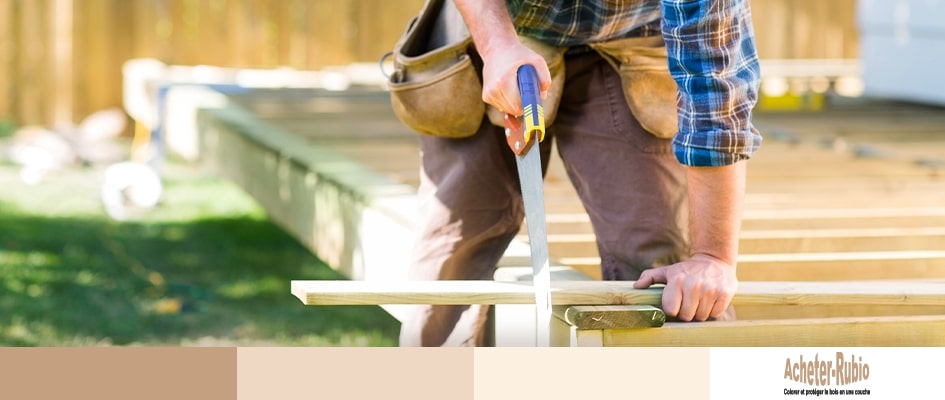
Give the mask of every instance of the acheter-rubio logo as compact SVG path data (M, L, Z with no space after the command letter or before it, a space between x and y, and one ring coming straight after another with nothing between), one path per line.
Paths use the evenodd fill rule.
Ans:
M868 363L864 362L862 357L851 354L847 356L842 352L837 351L833 360L828 357L820 358L819 354L815 353L812 359L800 355L796 361L788 357L785 362L784 375L785 379L814 386L826 386L831 385L840 386L852 384L868 380L870 375L870 368Z

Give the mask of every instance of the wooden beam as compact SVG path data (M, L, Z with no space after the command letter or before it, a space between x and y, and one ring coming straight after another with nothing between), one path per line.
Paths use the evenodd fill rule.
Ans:
M744 220L765 220L788 219L792 220L803 219L814 219L818 220L827 218L832 219L895 218L904 218L913 217L917 218L938 217L945 217L945 207L938 206L918 207L863 207L859 206L849 207L843 208L812 208L752 210L746 210L743 216Z
M739 244L740 254L761 253L791 253L873 251L912 250L945 250L945 227L931 227L903 228L843 229L766 230L742 231Z
M931 217L945 217L945 207L939 206L909 207L881 206L857 206L852 208L848 206L844 208L831 207L789 208L764 209L756 208L745 210L742 216L743 220L793 220L811 220L818 221L826 219L837 220L852 220L869 219L873 221L881 221L885 218L906 218L925 219ZM567 223L590 222L590 219L577 198L573 198L578 202L571 203L569 208L562 208L548 213L546 223ZM383 147L377 150L382 151Z
M666 320L666 315L661 309L646 305L593 305L591 306L556 306L553 311L555 316L566 323L579 329L641 328L654 328L662 326Z
M861 280L916 279L945 277L945 251L929 251L894 251L819 253L744 254L739 256L738 267L738 275L740 279L748 281L762 280L779 281L828 281Z
M73 17L74 13L73 0L55 0L51 5L52 20L50 26L50 39L52 43L51 55L52 63L52 79L51 92L47 101L52 102L51 123L55 125L72 123L77 120L74 114L74 73L73 62L74 58L73 47L74 36L73 25Z
M391 304L439 304L443 305L486 304L534 304L534 290L530 282L460 281L405 281L401 282L379 281L292 281L292 293L306 305L368 305ZM627 282L578 281L552 282L552 303L558 305L584 304L589 305L616 304L660 304L661 289L636 290Z
M292 293L306 305L370 305L393 304L534 304L534 293L531 284L527 282L464 281L303 281L291 282ZM915 282L741 282L732 305L806 305L829 304L919 305L945 306L945 281L919 281ZM657 287L643 290L633 289L630 281L552 281L552 304L557 305L616 305L620 304L661 306L662 289Z
M945 227L935 227L898 228L842 229L803 229L743 230L740 239L739 248L740 254L785 253L826 253L849 252L945 250ZM547 235L549 251L555 257L598 257L598 251L595 233L556 233ZM525 232L516 238L523 241L528 241ZM590 230L588 222L587 227L580 230ZM549 215L548 221L552 219L553 215Z
M917 306L901 305L847 304L824 304L822 305L745 305L734 307L735 314L738 320L779 319L829 318L842 317L870 317L893 316L932 315L945 315L945 306L915 305Z
M552 318L550 335L551 333L550 344L551 347L574 347L576 338L574 334L576 332L575 328L558 318ZM531 346L531 343L511 343L511 346L497 342L495 347L522 347ZM599 341L596 343L589 343L585 345L588 347L601 347L602 343L603 342ZM594 332L600 333L600 330Z
M869 205L879 207L894 205L908 207L921 207L942 205L945 200L945 193L929 191L911 193L907 191L869 191L857 190L852 192L832 191L829 196L818 196L807 193L775 192L767 192L748 190L745 197L746 209L753 209L791 207L799 208L804 207L822 207L841 204L843 205L856 204L861 207ZM923 193L917 197L915 193Z
M890 251L813 253L741 254L738 261L738 277L743 281L833 281L856 280L921 279L945 277L945 250L919 250L917 251ZM600 258L596 254L579 256L557 257L560 262L581 270L599 268Z
M768 219L760 218L743 220L742 230L804 229L837 229L841 228L852 229L895 228L908 228L945 226L945 216L936 214L921 216L865 216L852 218L843 216L834 218L827 216L823 217L801 218L794 219L774 216Z
M593 339L581 341L581 336L587 335L594 338L602 335L601 346L630 346L653 347L663 346L682 347L809 347L838 346L851 347L866 346L870 347L945 346L945 315L931 316L803 319L748 321L724 321L697 323L668 323L659 329L620 329L577 331L577 342L594 343Z

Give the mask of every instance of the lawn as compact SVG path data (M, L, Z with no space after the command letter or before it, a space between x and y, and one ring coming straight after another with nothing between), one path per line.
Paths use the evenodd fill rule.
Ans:
M159 207L133 220L117 222L106 217L99 199L102 168L82 167L61 172L36 185L25 185L19 178L16 166L0 164L0 335L0 346L96 346L100 345L185 346L395 346L399 323L376 306L320 307L305 306L289 293L291 279L343 279L267 218L264 211L250 197L234 185L201 172L197 166L172 161L163 169L165 192Z

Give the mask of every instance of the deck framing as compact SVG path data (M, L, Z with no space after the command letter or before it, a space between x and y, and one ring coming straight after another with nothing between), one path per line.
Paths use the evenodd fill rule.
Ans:
M742 284L733 304L746 310L747 320L665 324L657 329L579 329L556 318L555 344L573 346L641 345L645 346L880 345L941 345L945 304L945 247L937 243L943 232L928 225L945 217L940 201L945 200L940 171L915 164L892 166L879 159L844 156L831 149L779 140L777 135L765 148L770 160L754 162L750 171L743 242L757 250L743 252ZM515 240L501 263L495 282L446 283L439 286L465 284L465 288L452 287L448 293L467 297L451 299L406 281L415 212L416 164L401 156L417 150L410 132L398 131L392 115L383 116L384 108L369 98L365 100L371 117L345 123L358 111L340 106L337 111L302 118L277 102L255 110L232 103L203 107L195 104L202 162L217 174L241 186L270 213L271 218L341 273L352 279L337 291L307 288L304 281L293 282L292 292L306 304L379 304L400 319L409 304L496 304L497 335L522 336L518 329L528 329L528 314L533 312L533 292L523 277L501 278L502 271L529 267L526 237ZM659 290L636 291L621 283L595 281L596 255L588 220L580 218L573 191L559 164L552 164L548 180L549 233L576 236L579 240L551 242L553 265L569 277L557 280L553 301L562 306L625 304L659 305ZM375 295L349 290L360 285L372 286ZM399 293L377 289L385 284L399 285ZM331 94L331 101L344 105L345 95ZM360 142L347 139L363 137L363 130L376 133ZM319 139L318 129L330 129L332 134ZM854 231L862 232L862 239L842 234ZM590 260L583 266L562 260ZM784 169L800 160L806 160L789 172ZM915 278L909 282L892 282L904 278Z

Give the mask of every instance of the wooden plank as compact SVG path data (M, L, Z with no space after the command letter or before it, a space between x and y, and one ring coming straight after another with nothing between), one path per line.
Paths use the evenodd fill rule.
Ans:
M722 321L699 323L668 323L659 329L628 329L594 330L602 335L602 346L625 346L658 347L662 346L685 347L815 347L832 346L855 347L863 346L872 347L928 347L945 345L945 315L932 316L803 319L747 321Z
M0 120L12 120L15 114L16 100L16 91L15 80L17 64L16 59L18 33L16 27L18 17L16 0L0 0Z
M801 179L815 178L822 179L828 179L832 177L855 176L862 178L896 177L898 179L935 179L939 177L936 171L913 164L904 163L870 162L858 162L854 160L847 160L839 159L834 161L820 162L814 162L789 166L774 165L770 166L757 165L750 160L747 178L749 183L774 179L795 183L802 183Z
M579 330L573 327L570 327L570 333L572 340L571 347L604 347L604 330Z
M740 279L752 280L789 281L794 280L815 281L870 280L939 278L945 277L945 251L929 251L891 251L832 253L815 253L745 254L739 255L738 274Z
M308 69L307 62L307 9L310 1L306 0L292 0L287 3L285 13L286 22L282 28L281 40L284 47L283 59L285 60L285 64L293 68L302 69Z
M225 43L228 39L223 33L222 27L225 27L226 19L225 6L224 2L213 0L200 0L186 8L187 29L192 37L191 42L196 44L203 43ZM198 48L193 62L205 65L224 66L227 62L227 54L228 50L225 46L213 45Z
M226 11L226 36L230 39L223 43L227 48L228 58L227 66L241 68L256 67L252 54L256 54L262 50L248 44L255 40L255 36L253 30L248 21L251 17L250 4L250 0L228 0Z
M51 92L47 94L47 102L51 103L51 121L53 125L68 124L76 120L74 113L74 96L73 39L74 35L73 28L73 21L74 9L73 0L55 0L52 5L52 15L50 27L52 31L50 35L52 46L51 52L52 68L52 79Z
M945 276L945 258L942 251L913 251L860 252L842 253L816 253L740 254L738 264L738 275L741 280L754 281L834 281L857 280L910 279L939 278ZM581 270L592 270L600 267L600 258L595 255L569 255L557 257L562 263Z
M802 306L758 305L745 305L734 307L737 320L780 319L829 318L846 317L908 316L915 315L945 315L945 306L896 306L861 304L845 304L841 305L806 305Z
M869 202L870 197L892 195L905 195L919 193L926 193L931 196L939 197L943 195L942 187L943 183L932 179L913 180L890 177L861 177L853 175L832 177L808 177L790 184L776 181L759 181L749 182L746 190L754 194L772 195L787 194L804 197L814 197L823 202L833 199L837 201L850 199L848 204L853 204L860 199Z
M813 17L808 5L810 0L789 0L791 13L793 17L788 36L789 40L788 54L793 58L818 58L811 54L816 47L809 49L809 42L814 35Z
M854 220L867 220L878 225L883 224L883 220L889 219L896 223L900 219L929 221L929 225L938 226L937 221L928 218L945 218L945 207L937 206L913 207L895 207L891 206L883 207L876 206L856 207L846 206L833 208L817 208L811 207L803 208L749 209L744 211L742 217L743 221L760 221L758 224L768 221L789 220L793 221ZM572 204L570 208L548 212L547 223L577 223L590 222L590 218L580 204ZM379 148L368 154L378 155L384 152ZM804 225L804 222L798 222L797 225ZM576 197L573 201L580 201Z
M882 225L886 223L894 224L899 228L899 222L928 221L928 226L940 226L937 219L945 218L945 208L931 203L919 202L912 204L900 204L896 198L885 202L876 201L861 205L835 204L831 206L812 204L808 205L800 204L794 207L786 206L778 206L774 208L756 206L746 210L743 214L743 220L752 222L760 225L766 221L788 220L795 221L840 221L847 220L847 222L837 222L838 225L848 224L858 227L869 225ZM852 220L867 220L859 225ZM798 222L798 225L805 225L805 222ZM807 225L816 225L808 222Z
M109 23L110 1L86 1L76 10L75 17L74 31L76 36L75 54L81 54L83 62L79 62L75 64L77 116L83 117L102 108L110 106L108 97L111 90L120 90L120 80L116 80L114 76L120 76L120 71L115 75L102 72L110 70L111 42L114 27Z
M164 60L170 64L185 65L199 65L199 52L197 48L198 44L195 36L194 25L194 19L199 18L199 14L196 14L194 9L195 1L178 1L169 1L165 3L166 10L170 28L169 31L169 43L173 43L173 57L169 60Z
M945 207L938 206L918 207L870 207L846 206L842 208L813 208L769 210L746 210L743 214L743 219L747 220L806 219L867 219L890 218L910 218L925 219L929 217L945 217Z
M350 25L357 26L352 43L356 60L365 60L376 61L383 54L393 49L395 43L411 18L417 14L423 5L423 0L403 0L395 2L379 2L375 0L352 0L354 11L351 15Z
M873 206L884 207L892 205L923 207L928 206L936 206L945 203L945 193L929 192L923 192L921 196L907 191L884 192L880 191L869 192L859 190L852 192L844 192L840 191L834 192L829 196L820 196L801 193L782 192L778 193L767 193L751 191L746 192L745 199L746 209L761 208L794 207L823 207L828 204L839 205L857 204L861 206Z
M356 21L352 21L353 13L356 3L352 1L320 0L315 0L310 2L308 9L308 30L310 39L308 52L308 67L313 68L319 68L331 65L336 65L349 63L356 59L356 55L354 42L357 34L357 26Z
M279 24L277 12L285 6L286 2L279 2L280 7L273 7L271 1L263 0L255 0L250 3L252 12L250 18L246 20L247 25L251 27L253 35L250 44L256 57L253 63L253 68L275 68L281 66L279 63L279 51L278 47L279 37Z
M752 0L750 4L752 9L752 19L757 38L759 56L763 58L784 58L789 57L787 46L790 41L790 28L794 14L787 7L790 0Z
M298 280L291 283L291 292L306 305L434 304L534 304L534 291L529 282L464 281L321 281ZM882 282L754 282L746 281L740 283L738 291L733 300L732 305L799 305L832 304L919 305L945 305L945 282L931 281L886 283ZM643 305L660 306L662 289L658 287L643 290L633 289L631 281L557 281L552 283L552 304L557 305Z
M159 59L165 59L163 50L159 44L163 38L159 29L160 18L159 5L152 1L148 0L134 0L129 2L132 9L132 15L129 23L131 31L131 56L135 58L148 57Z
M928 250L945 250L945 228L918 228L835 229L805 230L743 231L739 244L739 254L784 253L846 252Z
M883 228L916 228L932 226L945 226L945 216L929 215L924 217L912 216L885 216L854 218L812 218L784 219L780 218L760 219L745 219L742 223L742 230L761 230L814 229L860 229Z
M589 306L555 306L553 310L555 317L578 329L601 329L624 328L654 328L662 326L666 321L666 314L660 309L652 306L644 305L593 305Z
M47 94L47 88L50 65L46 47L47 43L48 23L46 17L47 2L29 1L22 1L18 3L19 13L15 20L16 36L19 42L14 46L17 53L14 57L16 76L12 77L16 85L16 121L22 125L39 124L48 124L49 122L44 105L44 98Z
M551 322L550 337L549 345L552 347L571 347L577 338L574 337L575 329L570 325L558 318L553 318ZM522 343L513 343L512 347L519 347L528 346L528 344ZM503 343L497 342L495 347L503 347ZM602 342L596 343L596 347L600 347ZM599 329L598 331L593 331L600 333Z
M945 227L919 227L913 228L830 229L757 230L743 230L739 242L739 254L792 253L846 252L943 250L945 250ZM548 235L549 251L554 257L598 257L598 251L595 233L589 233L591 227L587 225L580 229L581 233L557 233ZM523 233L518 240L527 241L527 235Z

